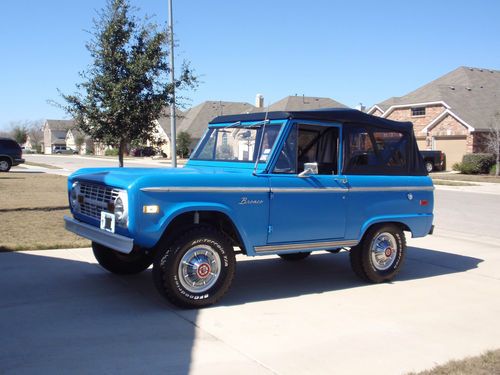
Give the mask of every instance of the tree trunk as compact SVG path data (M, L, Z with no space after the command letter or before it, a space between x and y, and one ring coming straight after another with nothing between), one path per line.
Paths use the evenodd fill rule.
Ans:
M119 161L119 166L121 169L124 165L123 161L124 157L125 145L125 141L123 140L120 141L118 157Z
M500 176L500 152L497 152L496 157L496 165L495 176Z

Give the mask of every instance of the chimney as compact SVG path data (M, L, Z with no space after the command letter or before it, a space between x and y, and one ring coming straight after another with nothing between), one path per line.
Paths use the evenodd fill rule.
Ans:
M259 108L263 108L264 106L264 96L261 94L257 94L255 100L255 107Z
M362 111L360 112L365 112L366 107L361 103L360 103L354 108L357 110Z

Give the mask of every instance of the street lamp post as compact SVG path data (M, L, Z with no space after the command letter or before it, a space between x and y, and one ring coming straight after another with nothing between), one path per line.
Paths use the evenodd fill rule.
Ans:
M169 33L170 55L170 78L172 85L172 100L170 105L171 127L171 135L170 139L171 145L171 160L172 168L177 168L176 151L176 131L175 104L176 100L175 93L174 61L174 49L173 26L173 17L172 0L168 0L169 20Z

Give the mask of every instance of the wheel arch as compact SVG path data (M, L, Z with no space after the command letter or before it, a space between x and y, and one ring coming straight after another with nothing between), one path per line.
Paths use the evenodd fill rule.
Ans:
M393 218L387 217L389 218L379 218L371 220L365 223L360 232L359 241L361 242L365 236L368 231L375 226L386 225L393 225L399 227L403 231L407 231L413 234L414 231L412 230L410 225L404 219L398 218L400 219Z
M248 244L246 244L241 231L238 226L232 218L227 210L222 209L218 207L208 207L200 208L190 207L178 211L172 215L164 229L160 240L157 245L167 242L175 236L179 235L197 226L212 226L229 238L232 245L240 248L242 253L247 254Z

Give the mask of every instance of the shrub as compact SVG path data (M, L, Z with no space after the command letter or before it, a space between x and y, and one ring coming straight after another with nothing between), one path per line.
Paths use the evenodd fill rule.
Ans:
M455 163L452 166L452 170L457 171L461 171L461 163L457 163L459 162Z
M490 175L496 175L496 163L491 167L490 171Z
M105 152L105 156L118 156L118 154L119 150L117 149L106 149Z
M493 164L495 164L495 159L494 155L490 154L481 154L467 154L463 156L463 160L459 167L460 172L466 174L488 174Z

